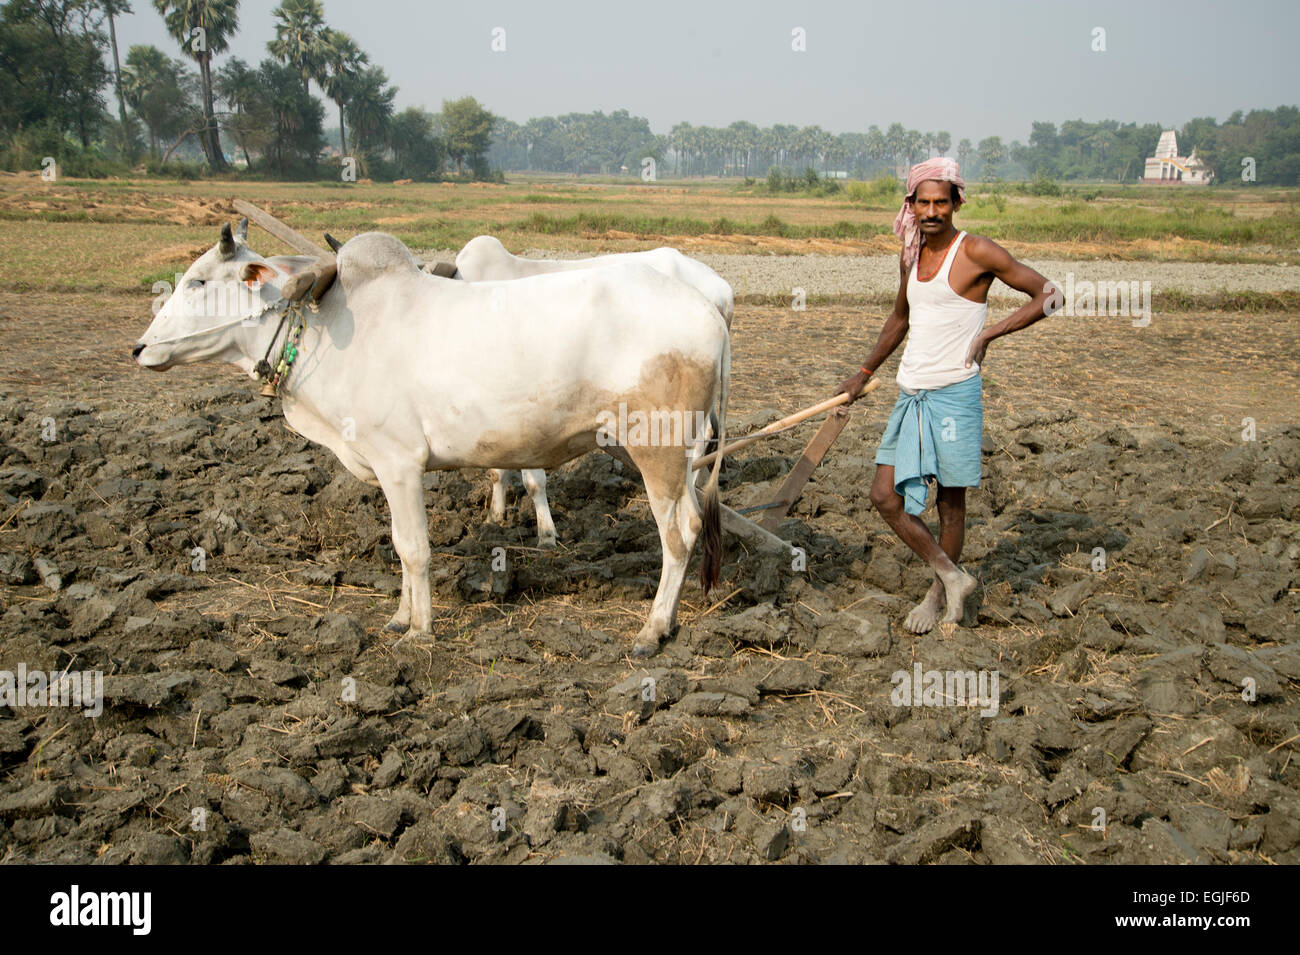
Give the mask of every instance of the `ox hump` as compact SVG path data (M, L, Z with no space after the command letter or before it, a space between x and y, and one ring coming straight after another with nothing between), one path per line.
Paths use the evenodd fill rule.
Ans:
M340 250L337 257L339 279L349 291L367 282L384 277L420 274L419 265L406 246L395 237L384 233L363 233L348 241Z

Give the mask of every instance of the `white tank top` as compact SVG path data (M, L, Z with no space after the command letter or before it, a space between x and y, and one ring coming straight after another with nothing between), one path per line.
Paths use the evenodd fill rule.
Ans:
M987 304L973 302L956 293L949 285L949 273L958 248L966 235L963 230L952 243L937 274L927 282L918 279L919 255L908 276L909 333L896 378L898 385L910 392L922 389L931 390L966 380L980 372L977 363L965 368L965 360L971 344L983 328L987 313Z

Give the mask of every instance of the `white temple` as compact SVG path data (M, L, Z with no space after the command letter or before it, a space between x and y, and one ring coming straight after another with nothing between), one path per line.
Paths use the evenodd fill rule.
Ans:
M1189 157L1179 157L1175 131L1171 129L1162 132L1154 157L1146 158L1143 182L1168 184L1206 185L1213 177L1213 173L1204 162L1197 157L1194 149Z

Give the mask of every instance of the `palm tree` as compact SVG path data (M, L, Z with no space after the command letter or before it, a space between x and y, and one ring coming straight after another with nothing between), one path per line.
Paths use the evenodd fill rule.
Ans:
M534 169L534 162L541 164L538 168L550 168L552 154L545 148L553 143L554 132L557 126L556 121L551 117L539 118L535 117L530 119L523 125L527 160L527 167L530 171Z
M885 134L886 150L897 175L897 168L899 161L905 150L907 132L901 123L896 122L891 124Z
M823 175L828 169L828 164L833 155L835 146L835 135L816 126L816 150L821 163L821 171Z
M223 171L226 166L214 113L211 62L213 55L227 51L231 37L238 29L238 0L154 0L154 6L163 19L168 32L181 47L183 52L198 63L202 88L204 128L200 140L209 165L215 171Z
M1006 157L1006 150L1000 136L992 136L986 138L979 143L978 152L981 164L981 177L987 180L994 170Z
M360 163L363 169L368 171L367 155L377 155L383 151L394 110L393 103L397 89L389 85L385 71L380 66L361 69L347 83L345 111L352 125L354 137L354 150L360 154Z
M777 147L777 139L775 127L766 127L759 130L757 141L757 149L761 157L766 157L768 161L762 164L761 168L769 168L773 165Z
M147 128L150 146L150 156L156 160L159 155L159 143L164 127L175 124L178 103L175 97L167 94L179 90L178 71L163 51L149 45L134 45L129 51L121 81L124 99Z
M337 104L339 113L341 155L347 155L347 144L344 117L345 96L350 81L369 59L347 33L326 28L322 36L321 67L315 78L327 97Z
M946 131L940 131L935 134L933 144L935 149L940 156L945 156L952 146L951 135Z
M754 151L759 138L759 131L756 125L748 121L735 121L729 127L733 134L733 141L735 148L743 153L743 159L741 163L744 175L749 176Z
M809 155L815 151L816 132L814 127L800 127L795 130L790 143L791 154L795 157L794 170L795 174L802 174L803 170L809 166Z
M790 124L775 124L772 128L776 154L774 158L774 163L779 166L784 167L797 128Z
M734 174L738 166L737 152L739 147L739 137L734 127L718 128L718 141L723 157L722 170L723 174Z
M921 132L914 130L907 130L905 134L904 143L904 147L908 168L915 163L924 150L925 144L925 137Z
M234 56L217 73L215 83L217 93L230 109L226 119L226 127L243 153L247 169L252 170L252 161L249 151L250 146L263 151L269 138L268 106L266 92L262 86L257 72L241 59Z
M865 148L868 159L877 162L883 161L887 155L887 147L884 135L874 123L866 133Z
M128 0L95 0L96 5L103 11L108 20L114 71L115 89L119 107L119 114L125 146L125 152L129 157L134 151L131 134L127 127L128 120L122 84L122 75L115 26L115 17L122 14L131 14L132 10Z
M702 143L702 128L687 124L683 134L683 145L686 161L686 175L690 176L697 167L696 158Z
M963 138L959 143L957 148L959 165L966 168L968 161L973 150L972 142L967 138Z
M1094 133L1088 140L1088 145L1100 154L1100 163L1103 167L1106 162L1108 152L1114 147L1116 140L1113 134L1109 130L1101 129Z
M704 147L707 155L712 156L712 168L718 176L722 175L726 147L725 142L724 132L720 127L704 127Z
M674 153L674 177L681 177L681 159L686 137L686 131L690 129L690 124L686 122L679 122L672 127L669 134L669 140Z
M309 80L320 75L323 64L326 30L320 0L284 0L272 13L276 21L276 38L266 44L270 54L298 71L302 78L304 94L309 92Z

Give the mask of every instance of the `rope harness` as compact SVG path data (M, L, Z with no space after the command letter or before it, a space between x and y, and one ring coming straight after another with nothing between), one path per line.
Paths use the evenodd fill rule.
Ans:
M255 316L245 316L182 335L149 343L149 345L172 344L214 333L239 325L250 326L256 324L270 312L279 311L281 317L262 359L254 367L255 376L264 383L260 393L268 397L277 397L279 387L284 384L300 352L301 337L306 325L302 307L308 302L305 297L292 301L284 297L267 306ZM277 362L273 367L269 360L286 322L290 317L289 330L284 339ZM314 301L306 306L313 311L318 311L318 304Z

